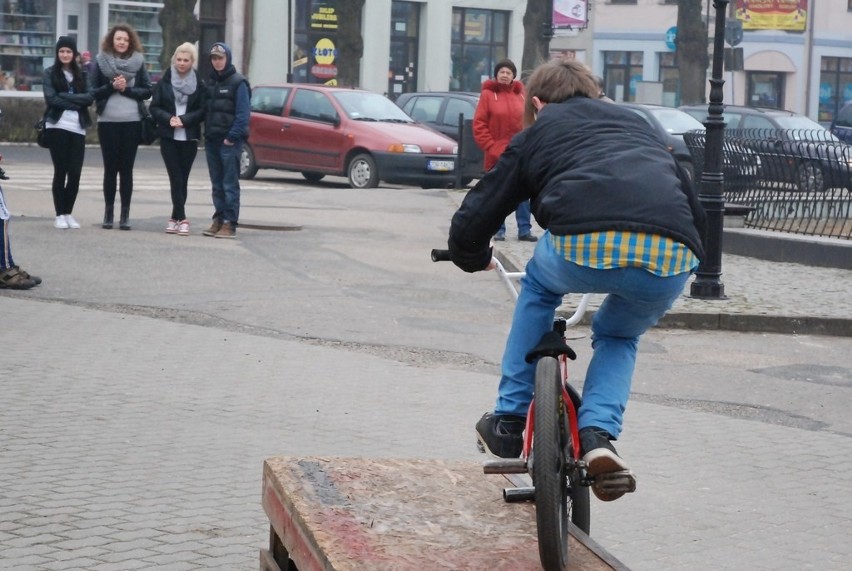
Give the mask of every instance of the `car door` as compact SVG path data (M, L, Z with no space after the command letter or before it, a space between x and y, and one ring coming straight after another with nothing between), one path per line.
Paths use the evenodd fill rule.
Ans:
M284 142L283 134L285 121L283 114L286 102L291 89L287 87L275 86L263 86L252 89L251 108L250 143L253 149L256 163L260 166L277 166L284 162L282 157Z
M411 98L403 107L403 111L416 121L439 131L444 132L440 120L441 111L445 97L442 95L422 95Z
M286 119L284 129L286 142L283 154L285 161L294 170L326 172L343 172L344 142L341 126L343 118L327 93L320 90L306 87L296 87L285 114Z

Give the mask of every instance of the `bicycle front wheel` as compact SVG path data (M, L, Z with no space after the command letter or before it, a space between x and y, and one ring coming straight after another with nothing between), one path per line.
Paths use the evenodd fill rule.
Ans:
M562 400L560 371L557 359L543 356L537 363L535 378L535 411L532 462L532 470L540 560L545 571L561 571L568 565L568 551L569 499L567 477L566 455L569 448L569 436L566 411Z

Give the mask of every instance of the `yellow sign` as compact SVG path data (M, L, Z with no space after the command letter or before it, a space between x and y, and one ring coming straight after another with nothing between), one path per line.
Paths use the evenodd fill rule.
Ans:
M311 29L338 30L338 17L334 7L319 6L315 12L311 14L311 20L310 25Z
M334 62L337 51L334 44L331 39L323 38L316 43L314 50L314 58L317 64L331 64Z
M743 30L776 30L805 31L807 22L807 0L737 0L736 18L743 22Z

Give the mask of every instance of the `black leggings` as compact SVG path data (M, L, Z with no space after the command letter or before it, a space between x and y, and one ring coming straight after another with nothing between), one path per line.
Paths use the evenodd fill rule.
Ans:
M193 164L197 155L198 147L197 141L179 141L169 138L160 138L160 149L168 174L170 182L172 206L171 219L178 221L186 219L185 206L188 193L188 182Z
M54 169L52 185L52 193L56 216L71 214L79 191L79 186L85 151L85 136L62 129L55 128L49 130L50 145L49 149Z
M106 207L111 207L114 203L116 192L116 178L119 178L119 189L121 204L124 208L129 208L133 189L133 170L141 133L140 120L130 122L98 122L98 133L103 160L104 169L103 190Z

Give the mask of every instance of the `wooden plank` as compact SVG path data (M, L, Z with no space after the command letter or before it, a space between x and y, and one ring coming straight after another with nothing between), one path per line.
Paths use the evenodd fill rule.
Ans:
M534 507L528 503L509 504L503 501L501 491L507 482L501 475L484 475L480 463L455 461L308 457L276 457L265 460L262 502L272 527L299 571L404 570L470 569L520 571L541 569L536 535ZM571 568L586 571L627 568L591 541L579 541L572 535L570 547Z

